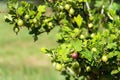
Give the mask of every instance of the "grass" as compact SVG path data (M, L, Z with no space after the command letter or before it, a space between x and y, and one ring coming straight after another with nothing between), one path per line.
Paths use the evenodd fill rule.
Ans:
M2 16L6 15L4 13L0 13L0 80L62 80L60 79L64 80L63 79L62 75L61 77L58 71L57 73L52 66L50 62L50 59L45 55L40 52L40 48L43 47L51 48L56 46L57 45L55 41L57 40L54 37L57 32L57 30L56 29L52 31L49 35L45 34L43 34L39 36L39 40L36 42L34 42L32 36L28 35L28 33L27 29L25 29L21 30L19 34L17 35L12 31L12 27L14 26L8 24L4 22L4 17ZM1 7L0 10L4 10L3 8L7 9L6 8L4 4L4 7Z

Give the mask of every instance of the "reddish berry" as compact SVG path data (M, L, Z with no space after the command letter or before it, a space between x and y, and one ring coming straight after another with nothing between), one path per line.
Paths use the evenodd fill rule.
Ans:
M75 59L79 58L78 57L78 54L75 52L72 53L72 58Z

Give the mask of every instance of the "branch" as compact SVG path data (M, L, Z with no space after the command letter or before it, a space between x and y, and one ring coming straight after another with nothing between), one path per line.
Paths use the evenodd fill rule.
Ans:
M87 1L86 2L86 6L89 13L89 16L93 15L90 13L90 7Z
M102 5L101 14L105 13L104 12L104 7L106 6Z
M109 9L112 4L113 4L114 0L111 0L109 7Z
M111 0L111 4L112 4L114 0Z

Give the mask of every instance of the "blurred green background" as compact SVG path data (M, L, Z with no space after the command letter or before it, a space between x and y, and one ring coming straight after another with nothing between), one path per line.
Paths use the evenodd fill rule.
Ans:
M0 3L0 80L63 80L63 76L60 76L60 73L56 71L50 62L50 60L46 55L41 53L40 50L41 47L53 48L54 47L57 45L55 37L54 37L57 32L57 29L54 29L49 35L45 34L40 35L38 41L36 42L34 42L32 36L29 35L27 29L22 29L18 35L15 34L12 30L13 26L4 22L4 15L8 14L6 13L7 11L6 0L1 0Z

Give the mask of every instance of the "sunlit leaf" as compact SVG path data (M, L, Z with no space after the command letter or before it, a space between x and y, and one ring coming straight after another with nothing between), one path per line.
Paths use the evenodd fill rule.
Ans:
M75 40L77 41L72 41L71 43L75 50L77 51L81 51L82 49L82 41L80 40Z
M79 14L77 17L74 17L74 21L75 21L78 27L80 27L82 25L83 19Z

